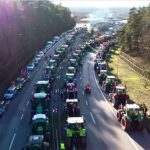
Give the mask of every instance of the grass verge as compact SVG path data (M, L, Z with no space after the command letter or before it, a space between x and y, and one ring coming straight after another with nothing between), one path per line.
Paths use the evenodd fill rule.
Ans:
M119 56L120 50L121 49L117 49L116 51L111 54L108 61L109 71L112 75L113 74L120 80L121 84L126 84L127 86L127 91L131 100L138 104L140 104L145 103L149 111L150 109L150 85L146 85L146 82L143 77L138 74L130 68L128 64L127 64L122 60L121 60ZM150 118L147 120L149 123L148 122L148 127L150 130Z

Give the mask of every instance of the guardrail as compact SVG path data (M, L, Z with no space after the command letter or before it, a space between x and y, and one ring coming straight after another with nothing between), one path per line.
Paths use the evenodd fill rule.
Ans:
M132 57L123 52L120 52L120 58L130 66L133 70L139 74L148 82L150 82L150 71L148 71L144 65L141 65L136 62Z

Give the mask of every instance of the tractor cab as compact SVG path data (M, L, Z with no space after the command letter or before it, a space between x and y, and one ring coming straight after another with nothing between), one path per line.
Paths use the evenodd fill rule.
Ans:
M100 72L101 73L103 71L107 72L107 66L106 62L101 62L99 66Z
M78 99L66 99L66 103L64 107L65 111L69 117L76 117L80 116L80 112L79 101Z
M35 85L35 93L47 93L49 96L50 92L50 86L49 81L46 81L42 80L44 81L40 80L42 81L37 81L37 83Z
M34 93L33 97L31 101L31 106L33 114L38 113L47 113L49 109L49 103L50 99L48 95L46 94L48 93Z
M43 135L33 135L29 137L29 143L22 148L22 150L48 150L49 148L49 143L45 142L44 139Z
M72 83L73 82L74 84L75 80L74 75L73 73L66 73L65 81L65 85L68 83Z
M77 59L70 59L70 65L74 67L77 67Z
M65 95L65 99L68 98L68 99L72 99L77 98L77 92L76 85L73 83L67 83L66 86Z
M99 83L102 84L104 80L105 82L107 75L107 71L105 70L101 70L99 76Z
M117 110L118 109L120 105L125 106L127 102L127 101L129 98L129 97L126 92L126 88L123 86L115 86L113 91L115 92L112 94L112 100L114 104L114 106Z
M37 114L33 116L32 121L32 133L36 135L37 134L38 135L42 135L48 131L49 121L48 122L48 117L44 114Z
M51 71L55 71L57 67L57 63L56 60L52 59L50 61L49 59L48 66L49 66Z
M66 140L65 140L67 149L71 148L73 144L74 144L83 149L86 148L87 142L87 135L84 123L84 118L82 117L68 117L67 120L67 125L65 129L66 129ZM72 141L74 142L71 142Z
M76 68L71 66L69 68L68 66L67 72L75 75L76 73Z
M117 84L117 80L115 76L113 76L107 75L105 80L102 82L102 86L105 92L109 94L110 93L113 91L113 87Z
M135 104L125 104L127 105L123 108L125 109L121 109L117 111L117 117L118 121L120 121L122 125L123 129L127 131L132 129L133 130L141 130L139 131L143 130L144 126L144 115L141 109L140 110L140 106L134 103Z

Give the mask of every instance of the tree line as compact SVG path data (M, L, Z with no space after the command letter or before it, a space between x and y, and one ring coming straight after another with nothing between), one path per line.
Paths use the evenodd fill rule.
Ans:
M48 40L52 39L53 36L58 35L65 31L74 27L75 25L75 20L71 17L71 13L69 9L60 5L55 5L48 0L30 1L26 1L18 0L14 1L10 0L0 0L0 82L2 87L0 89L5 87L16 74L19 73L20 69L30 61L38 51L43 48Z
M132 56L139 57L147 64L150 64L150 26L150 5L147 7L143 7L136 9L138 8L132 8L129 13L129 16L128 21L122 29L118 31L118 39L119 45L123 48L121 49Z

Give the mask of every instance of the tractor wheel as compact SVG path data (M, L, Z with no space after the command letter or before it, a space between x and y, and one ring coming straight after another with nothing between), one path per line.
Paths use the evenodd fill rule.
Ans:
M72 148L72 141L71 137L66 137L65 143L66 147L66 150L71 150Z
M122 111L123 110L118 110L116 116L117 116L117 120L120 122L122 118L122 113L121 115Z
M50 132L46 132L45 135L45 141L49 143L50 141Z
M121 122L122 126L125 131L129 131L131 128L131 123L126 117L122 117Z
M137 130L139 131L143 131L144 127L144 123L145 122L141 121L137 123L139 124L138 125Z
M82 149L85 149L87 145L87 137L85 136L86 137L81 137L81 138L80 141L81 139L80 144Z
M116 108L117 110L119 106L118 102L118 99L114 98L113 97L113 102L115 110Z

